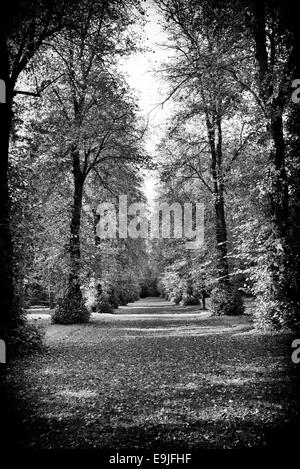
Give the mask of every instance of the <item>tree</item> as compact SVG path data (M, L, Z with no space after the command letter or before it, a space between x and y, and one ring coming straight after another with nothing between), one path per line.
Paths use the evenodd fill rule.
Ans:
M22 321L22 312L17 303L14 288L13 255L12 239L10 228L10 203L8 179L9 157L9 142L12 129L14 116L13 112L14 98L18 93L32 94L17 89L17 81L37 52L43 46L44 42L66 26L67 21L69 21L74 2L62 1L41 0L34 2L23 0L13 2L7 12L2 17L0 32L0 79L4 82L6 94L5 103L0 105L0 123L1 127L0 146L0 240L1 246L0 279L3 290L1 297L1 315L0 324L3 329L14 327Z
M45 80L34 90L19 90L17 84L19 79L33 62L38 53L45 53L46 43L58 38L59 33L69 34L69 39L81 36L88 40L84 27L102 18L104 11L108 13L109 19L107 31L108 42L101 44L105 46L118 48L118 40L121 33L116 26L122 23L128 26L130 22L135 21L136 17L131 7L139 9L139 2L112 2L87 0L82 2L40 0L36 2L21 0L15 4L15 8L5 26L1 30L1 55L3 68L0 74L6 85L6 103L1 109L1 117L4 131L1 135L1 173L0 178L1 194L1 239L2 247L1 251L4 255L4 262L1 262L1 278L6 294L2 297L5 312L1 319L4 325L17 319L21 320L22 315L21 311L15 304L13 273L13 259L10 227L10 209L8 185L8 154L9 138L12 131L14 99L16 95L31 96L40 96L43 91L53 84L60 76ZM76 188L75 201L74 205L80 206L80 183ZM73 260L78 256L78 248L75 242L69 247L73 254ZM73 232L76 239L76 226L78 217L74 210ZM103 47L96 52L100 54L97 60L101 61L101 55L105 55L107 51ZM90 38L97 39L97 33L90 28ZM76 148L73 147L74 167L76 166ZM85 52L86 43L81 49L81 53ZM81 178L77 167L76 171L78 176L77 181ZM131 43L126 36L127 46ZM91 44L90 50L94 49ZM124 49L118 52L123 53ZM69 69L69 79L71 74ZM74 100L78 98L74 95Z
M185 179L197 177L210 193L214 202L215 235L217 255L217 282L224 291L230 282L230 276L228 260L228 239L225 208L225 188L226 174L255 132L248 124L249 116L245 116L245 121L241 126L239 143L234 146L230 140L230 122L234 120L238 107L246 112L245 97L240 88L226 68L229 62L232 66L245 59L243 50L235 45L233 39L226 34L227 22L217 27L209 21L212 7L209 2L196 3L192 1L159 1L158 3L166 18L166 29L170 33L172 50L176 51L175 58L163 67L163 71L173 85L172 96L176 93L181 109L177 115L177 120L170 134L178 134L177 140L180 156L176 163L175 168L182 172ZM184 138L180 128L186 126ZM208 153L210 157L210 164L206 163ZM231 152L231 157L226 156Z
M123 17L112 25L110 17L111 13L103 8L98 18L84 17L79 29L80 33L69 34L54 41L50 45L56 57L56 63L63 71L64 75L58 85L53 88L54 100L58 106L55 111L56 127L64 127L64 133L61 137L58 150L71 159L74 189L70 228L70 240L69 244L70 264L67 292L61 307L66 311L59 313L59 318L67 322L70 315L70 321L86 321L88 317L84 309L80 284L80 230L84 187L89 176L93 171L101 179L101 165L105 168L113 162L132 161L135 165L142 161L143 157L139 148L139 142L143 132L136 127L135 104L126 93L126 85L117 74L116 70L106 65L106 62L114 62L118 47L123 54L128 46L128 39L120 36L116 42L111 42L111 34L116 30L115 36L126 28L131 19ZM75 308L78 313L74 315L71 309ZM62 112L58 114L58 109L62 104ZM121 41L127 41L123 47ZM81 318L80 312L81 308L83 313Z
M297 309L295 302L297 298L297 291L294 278L294 268L292 258L291 244L289 188L286 159L286 144L284 133L283 117L287 106L291 98L290 88L299 59L300 47L298 25L295 20L296 10L287 11L285 2L277 1L272 3L265 1L254 1L250 8L250 22L255 45L255 55L257 63L258 73L257 81L260 99L265 113L267 125L273 145L269 154L270 194L270 208L274 230L274 236L277 248L270 253L270 271L272 288L265 295L266 308L265 315L275 325L285 324L289 325L294 320ZM282 311L282 316L278 318L277 310L279 306Z
M291 218L289 193L295 194L294 185L297 178L288 176L290 172L295 172L295 166L287 156L287 145L286 136L288 132L285 119L291 98L291 86L299 67L299 31L296 23L295 4L291 2L291 9L287 9L285 3L280 0L274 2L264 1L231 1L221 2L217 0L196 2L194 1L157 1L163 11L167 22L182 30L175 47L176 51L184 57L181 68L173 69L173 80L178 80L172 92L176 93L195 76L193 70L196 63L202 82L207 66L211 73L209 82L204 85L203 89L210 97L209 111L213 109L211 86L216 76L221 89L225 86L223 96L229 100L232 115L244 114L242 100L230 101L236 92L245 97L248 103L252 102L252 106L258 118L249 123L249 137L259 130L255 139L260 153L263 145L264 149L264 169L268 173L263 182L267 199L265 203L265 218L263 222L265 233L263 245L258 248L264 251L263 260L256 263L255 283L258 300L257 311L262 323L277 327L290 326L297 321L297 299L298 293L295 269L295 250L291 235ZM219 139L219 148L223 147L223 158L227 148L224 153L224 116L221 120L216 106L217 114L207 122L211 141ZM209 52L197 62L197 55L191 53L194 44L197 52L206 45ZM217 182L222 190L222 180L218 173L218 156L216 157L217 167L213 166L217 173ZM189 39L190 47L186 47L183 36ZM234 148L232 148L232 159L236 161ZM231 188L226 177L226 190ZM259 176L256 185L262 183ZM215 146L218 155L218 142Z

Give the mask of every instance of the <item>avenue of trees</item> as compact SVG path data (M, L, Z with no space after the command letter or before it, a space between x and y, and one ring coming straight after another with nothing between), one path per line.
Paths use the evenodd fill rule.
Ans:
M164 135L157 144L155 160L160 179L159 201L168 202L203 202L205 206L205 243L198 250L187 250L182 239L157 240L127 239L99 240L96 233L97 207L100 201L117 205L119 194L127 194L129 202L143 202L141 169L152 167L144 147L147 126L138 109L136 99L119 69L119 60L144 46L136 31L144 22L143 2L136 0L20 0L11 3L11 10L0 21L0 78L6 86L6 102L0 104L0 227L1 337L7 339L25 324L26 290L39 284L57 299L52 321L62 324L88 322L91 311L107 312L139 297L143 285L152 285L157 275L159 292L177 303L197 304L205 292L210 294L214 314L241 314L243 310L242 294L255 295L257 324L262 327L295 327L299 326L300 260L299 255L300 105L292 101L293 81L300 78L300 42L296 11L292 1L289 9L283 0L154 0L168 36L166 48L173 52L157 72L161 78L167 100L172 102L172 116L165 124Z

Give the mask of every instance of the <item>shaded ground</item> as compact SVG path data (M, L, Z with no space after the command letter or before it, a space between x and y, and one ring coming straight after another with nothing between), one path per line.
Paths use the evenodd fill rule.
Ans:
M298 380L300 365L291 364L291 334L261 334L253 331L251 316L212 318L209 312L203 312L197 307L179 307L158 299L145 299L118 310L115 314L93 315L90 324L78 326L59 326L49 324L49 314L44 310L31 313L30 318L46 327L46 350L42 354L20 361L11 369L7 383L8 389L15 389L15 396L9 404L16 410L12 419L15 445L28 448L82 448L123 449L127 448L177 450L181 449L267 447L292 445L297 436L294 427L298 413Z

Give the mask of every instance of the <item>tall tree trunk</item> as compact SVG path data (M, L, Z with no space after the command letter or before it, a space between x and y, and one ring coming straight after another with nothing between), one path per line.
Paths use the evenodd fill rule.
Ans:
M228 257L227 238L227 230L225 216L223 189L219 187L217 193L214 194L215 198L215 222L216 238L218 254L218 260L217 265L219 277L219 283L229 284L229 274Z
M93 216L93 224L94 238L95 246L98 246L100 244L100 240L97 234L97 225L99 221L99 216L96 209L94 209L92 210Z
M49 309L54 309L55 305L55 295L53 291L52 292L51 288L50 286L49 293Z
M5 329L15 325L20 319L14 293L13 256L12 238L10 228L10 202L8 180L9 141L12 119L12 90L10 89L9 72L9 64L6 37L3 31L0 31L0 79L4 82L6 90L5 103L0 103L0 205L0 279L1 291L0 300L1 304L0 323L1 328Z
M213 182L214 209L215 211L215 233L216 237L217 259L218 283L221 284L229 284L229 274L227 240L227 230L225 214L224 199L224 187L222 161L222 139L221 118L216 113L211 122L207 114L206 120L211 156L211 170Z
M270 123L270 129L274 146L274 148L270 155L270 162L273 167L273 170L271 176L272 180L271 199L271 208L273 219L275 223L279 237L285 240L288 235L289 225L289 201L287 175L285 164L285 145L283 131L282 113L279 107L273 106L271 110Z
M269 154L269 187L270 213L272 221L273 242L269 249L267 259L267 266L271 281L265 284L265 291L261 292L262 306L261 311L267 322L280 327L284 324L292 327L298 320L297 303L297 287L295 262L293 254L292 230L290 224L289 183L286 168L286 143L283 128L283 116L291 95L287 95L287 90L291 89L292 79L299 76L292 77L292 73L299 71L299 36L298 25L296 25L296 15L290 14L287 26L287 32L293 40L288 53L284 70L278 78L275 67L277 59L275 46L273 46L273 55L269 49L267 32L270 37L269 25L267 15L270 15L270 10L266 11L266 0L255 0L253 11L253 33L259 77L258 82L260 99L264 108L267 126L273 146ZM275 8L274 19L276 14L281 16L281 10ZM274 38L277 31L271 31ZM278 80L278 87L273 85Z
M291 233L291 246L295 275L295 287L294 295L296 299L300 299L300 167L299 163L300 147L300 103L292 103L289 112L287 120L287 128L289 137L288 147L289 157L293 163L292 164L293 169L292 176L290 205ZM294 72L294 77L300 77L300 57ZM299 35L299 43L300 41L300 33ZM300 44L298 50L300 52Z
M284 101L281 88L279 91L277 97L273 97L274 86L273 85L274 65L274 57L271 61L268 56L266 26L266 9L264 0L255 0L254 7L254 26L253 30L255 42L256 53L259 75L259 92L261 99L264 104L266 117L268 121L267 124L273 143L273 149L269 155L271 186L270 198L271 204L271 213L277 232L278 237L282 239L284 245L287 244L285 239L288 235L289 221L289 201L287 176L285 162L285 144L283 132L283 119ZM285 84L280 86L287 86Z
M292 300L294 295L291 279L291 266L292 262L289 211L289 192L286 165L286 147L283 129L283 113L286 104L285 100L284 87L292 84L281 81L275 96L273 83L274 77L274 63L275 57L268 57L266 7L264 0L255 0L254 7L254 23L253 30L259 75L258 85L260 97L265 109L265 114L267 121L267 128L270 133L273 146L269 154L270 182L269 198L270 202L270 213L273 225L274 245L270 252L269 271L271 275L272 283L270 287L270 299L274 299L287 304ZM286 80L291 80L287 75Z
M72 150L73 172L74 187L73 202L70 230L70 241L69 245L70 261L70 269L68 281L68 289L71 291L80 291L80 234L81 216L83 193L83 187L84 179L81 170L79 152L75 146Z
M222 141L222 136L221 119L220 115L217 115L216 120L217 139L216 152L216 166L217 188L217 192L215 201L216 221L216 237L218 245L219 254L219 270L221 274L220 283L228 284L229 282L228 250L227 243L227 229L225 216L224 197L224 183L223 164Z
M242 314L244 310L242 298L235 285L231 285L229 274L227 235L224 194L225 187L223 165L222 136L221 114L218 108L218 102L214 102L214 110L211 120L206 109L206 123L211 156L211 171L213 182L213 190L215 217L215 228L217 255L217 286L213 290L211 296L211 309L214 315L238 315ZM203 296L203 307L205 307L205 300Z
M270 132L271 138L273 142L273 149L269 155L271 187L270 196L271 205L270 207L271 213L278 237L283 239L283 248L287 245L286 238L288 236L289 222L289 204L288 185L285 158L285 144L283 132L283 119L284 101L282 89L278 90L277 97L273 97L274 85L273 87L274 63L274 58L269 60L268 56L266 26L266 9L264 0L255 0L254 7L254 25L253 30L259 75L259 92L261 100L264 104L267 121L267 127ZM287 86L285 84L280 86Z
M74 187L72 211L70 227L69 252L69 258L70 262L68 280L67 290L62 302L52 317L52 321L56 323L67 324L86 323L89 319L90 313L85 306L80 285L80 256L81 258L80 241L81 216L83 196L84 176L81 170L80 165L80 156L78 148L74 145L71 151L72 162L73 166L73 177Z

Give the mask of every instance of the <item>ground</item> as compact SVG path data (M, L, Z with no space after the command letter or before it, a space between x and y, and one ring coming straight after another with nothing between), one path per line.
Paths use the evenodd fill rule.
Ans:
M178 307L158 298L148 298L115 310L114 314L93 314L89 324L72 326L51 325L48 311L30 311L29 320L45 327L46 348L42 353L18 361L11 369L6 384L9 390L14 389L14 394L7 406L14 409L12 421L14 445L24 448L43 448L160 449L173 451L179 449L267 447L291 444L295 436L293 424L298 414L298 380L300 366L291 362L291 334L259 333L253 329L251 311L248 307L246 315L239 317L211 317L210 312L201 310L199 306Z

